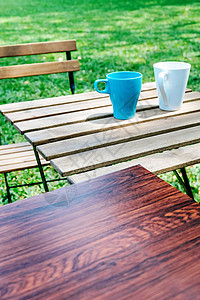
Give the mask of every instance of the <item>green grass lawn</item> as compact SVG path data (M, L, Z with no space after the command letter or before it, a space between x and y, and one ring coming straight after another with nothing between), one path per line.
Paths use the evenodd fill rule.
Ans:
M153 63L163 60L175 60L188 62L192 65L188 84L189 88L200 91L200 76L199 72L200 64L200 1L186 0L156 0L124 0L109 0L105 2L97 0L54 0L50 1L42 0L26 1L0 0L0 23L1 28L0 45L6 45L20 43L61 40L76 39L78 51L73 54L74 58L79 57L81 70L75 74L76 86L76 93L93 90L93 84L96 78L104 78L107 72L123 70L135 70L143 73L143 82L154 81ZM31 77L23 79L2 80L0 87L0 103L29 100L70 94L68 79L66 81L66 74ZM0 129L3 143L20 142L23 138L0 116ZM191 183L194 189L196 200L200 200L200 165L187 168ZM23 188L13 191L14 200L28 197L43 192L43 188L35 187ZM18 179L23 184L27 178L33 180L39 178L37 170L13 173L9 180L15 181ZM25 57L23 58L1 59L1 65L20 63L29 63L39 61L39 57ZM161 176L165 180L181 189L172 172ZM3 175L0 179L0 203L6 203ZM40 60L59 59L64 58L64 54L52 55L41 55ZM50 168L45 168L50 178L57 174ZM53 183L51 189L64 185L64 183Z

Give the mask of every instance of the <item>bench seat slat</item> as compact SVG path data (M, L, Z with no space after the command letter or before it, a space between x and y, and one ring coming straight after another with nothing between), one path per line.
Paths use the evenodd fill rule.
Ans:
M140 140L131 141L124 144L119 144L96 149L54 159L50 161L51 165L63 176L71 175L73 174L91 170L97 168L113 164L148 155L158 152L160 152L187 145L200 142L200 126L195 126L197 127L183 129L178 131L161 134L155 136L144 138Z
M11 144L0 145L0 151L2 150L11 149L15 148L26 147L28 146L32 148L32 147L29 143L25 142L21 143L17 143Z
M36 160L31 160L33 161L29 161L17 163L15 164L14 162L12 165L0 166L0 174L7 173L15 171L20 171L25 169L29 169L38 167ZM46 161L45 161L41 164L44 166L48 165L49 163Z
M26 145L28 146L20 147L16 147L3 149L3 147L0 151L0 159L6 155L12 154L17 155L21 153L21 152L23 153L27 153L25 152L30 153L28 152L33 151L33 149L31 145Z
M6 164L10 162L12 160L18 159L19 158L23 159L27 157L33 157L31 158L35 159L35 157L34 153L32 149L28 150L27 152L27 150L15 153L12 152L10 153L5 154L0 157L0 165Z
M26 142L24 143L5 145L1 145L0 148L0 173L5 173L25 169L31 167L29 168L38 167L32 147L29 143ZM49 163L40 156L42 165L48 165ZM21 166L24 165L24 167Z
M32 160L36 161L35 157L33 153L27 153L23 155L18 155L18 157L14 156L9 156L7 160L6 159L4 160L0 159L0 165L1 167L4 166L10 165L23 162L34 161ZM45 163L46 161L42 158L41 157L41 162Z
M75 183L79 183L81 182L117 171L139 164L147 169L157 175L160 174L171 171L181 168L200 163L200 143L191 145L168 151L165 151L161 153L152 154L145 157L135 159L130 161L124 162L111 166L109 166L82 173L70 176L70 180Z

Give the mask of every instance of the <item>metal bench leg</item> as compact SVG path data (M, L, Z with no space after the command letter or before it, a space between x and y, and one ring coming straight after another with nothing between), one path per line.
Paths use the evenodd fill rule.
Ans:
M186 194L194 200L194 198L191 187L189 183L189 182L186 172L185 168L181 168L180 170L183 178L183 180L175 169L174 173L176 176L179 182L185 190Z
M49 190L47 184L46 178L45 178L43 170L39 156L38 152L37 151L35 146L33 146L33 148L37 162L41 177L42 181L45 191L46 192L50 191Z
M7 193L8 203L12 203L10 191L10 189L7 178L7 173L4 173L4 175L6 186Z
M73 95L75 92L75 88L74 77L73 72L69 72L69 74L70 88ZM71 60L71 55L70 51L67 51L66 54L67 60Z

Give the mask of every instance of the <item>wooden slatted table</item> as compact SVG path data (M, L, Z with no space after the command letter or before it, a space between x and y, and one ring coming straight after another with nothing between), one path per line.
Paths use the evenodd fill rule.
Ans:
M184 104L180 110L171 112L159 110L156 86L153 82L143 84L135 117L129 120L117 120L112 117L112 108L109 96L95 92L17 103L1 105L0 111L29 142L36 147L40 154L63 176L69 176L73 182L78 182L138 164L141 164L151 171L157 174L188 166L200 162L200 93L187 89L184 98Z
M0 207L0 296L1 300L6 299L64 300L69 299L102 299L106 300L115 299L177 299L198 300L200 293L200 210L199 205L179 191L140 166L136 166L93 179L88 182L74 185Z

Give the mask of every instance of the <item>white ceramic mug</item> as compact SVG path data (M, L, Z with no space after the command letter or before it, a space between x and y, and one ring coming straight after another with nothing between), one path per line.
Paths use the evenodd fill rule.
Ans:
M190 70L191 65L189 63L181 62L165 61L167 62L158 62L153 65L155 78L159 101L159 105L160 109L170 111L178 110L181 106L186 88Z

